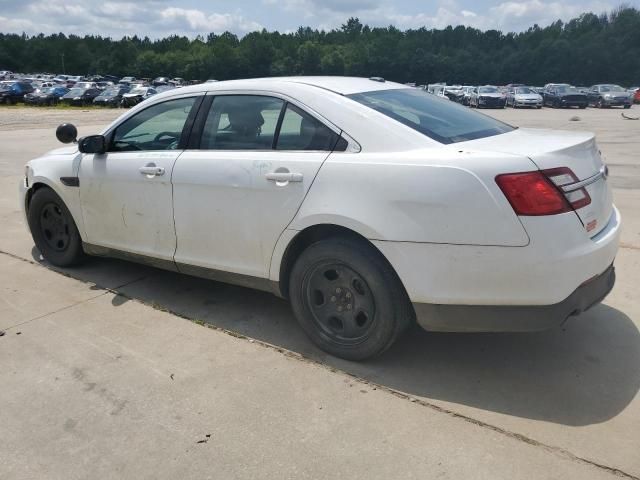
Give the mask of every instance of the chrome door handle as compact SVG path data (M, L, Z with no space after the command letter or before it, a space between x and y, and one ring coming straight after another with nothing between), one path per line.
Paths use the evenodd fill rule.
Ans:
M144 175L151 176L160 176L164 175L165 171L166 170L162 167L158 167L154 165L148 165L139 168L139 172Z
M266 179L271 181L280 182L303 182L303 173L281 172L271 172L266 174L265 175Z

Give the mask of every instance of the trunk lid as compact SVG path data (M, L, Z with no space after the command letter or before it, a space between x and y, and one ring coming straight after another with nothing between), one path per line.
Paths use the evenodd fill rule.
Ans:
M567 167L575 174L576 180L569 177L555 177L554 182L562 189L569 200L573 201L582 195L581 190L575 188L585 182L584 189L591 199L590 203L575 210L591 238L605 227L611 216L613 208L612 193L607 181L608 171L602 161L601 155L596 143L594 134L586 132L577 132L522 128L504 134L456 144L457 147L464 147L473 150L509 153L528 157L540 170L544 170Z

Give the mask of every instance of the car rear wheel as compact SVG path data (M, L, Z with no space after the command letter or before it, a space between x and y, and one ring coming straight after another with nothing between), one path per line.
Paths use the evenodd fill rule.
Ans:
M624 105L624 109L630 109L631 107L631 105Z
M308 247L297 260L290 275L289 297L296 318L309 337L318 347L334 356L350 360L364 360L380 354L388 349L413 320L414 312L407 295L398 277L379 252L365 242L341 237L336 237L317 242Z
M604 108L604 106L602 100L603 99L598 99L595 104L596 108L600 108L600 109Z
M34 193L29 205L27 217L31 233L36 246L44 258L52 264L61 267L67 267L79 263L84 257L81 238L71 214L62 200L54 191L49 188L44 187L39 189Z

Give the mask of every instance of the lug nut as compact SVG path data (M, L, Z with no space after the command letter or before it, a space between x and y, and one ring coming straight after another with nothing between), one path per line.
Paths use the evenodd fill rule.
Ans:
M337 294L340 294L342 290L340 289L342 288L337 288L336 291Z
M351 298L351 293L349 292L346 293L346 298Z
M350 310L352 309L352 305L350 304L348 304L346 308L348 309L346 310Z
M335 303L336 301L336 297L334 296L333 295L330 299L330 301Z
M336 309L340 312L344 311L343 310L343 307L341 306L340 306Z

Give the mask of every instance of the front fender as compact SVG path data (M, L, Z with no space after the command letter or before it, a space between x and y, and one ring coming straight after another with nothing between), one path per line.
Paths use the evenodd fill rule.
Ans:
M82 154L76 153L69 155L50 155L33 160L28 163L31 173L28 179L28 186L21 187L21 206L26 215L28 208L27 202L34 188L45 186L51 188L62 200L69 210L83 240L86 238L84 224L80 204L79 186L65 186L60 179L64 177L77 177ZM20 181L24 184L24 178Z

